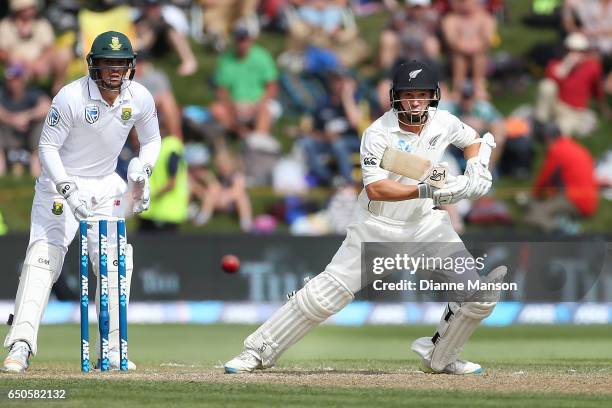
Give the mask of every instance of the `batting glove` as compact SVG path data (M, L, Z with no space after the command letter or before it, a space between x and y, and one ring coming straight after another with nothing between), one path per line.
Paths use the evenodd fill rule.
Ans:
M70 181L60 182L56 184L56 191L63 196L71 210L77 221L91 217L93 214L88 202L79 192L78 188L74 182Z
M478 157L474 157L467 160L466 168L464 174L469 180L468 192L466 194L466 198L471 199L477 199L487 194L492 186L492 175L488 168L480 161Z
M133 213L137 214L147 210L150 205L150 189L149 178L151 174L151 166L142 163L139 158L133 158L128 165L128 189L131 193L132 198L134 203L132 208Z
M433 192L433 197L434 205L438 206L443 205L453 204L465 198L468 191L469 184L469 180L465 175L460 175L456 177L449 178L447 183L444 187Z

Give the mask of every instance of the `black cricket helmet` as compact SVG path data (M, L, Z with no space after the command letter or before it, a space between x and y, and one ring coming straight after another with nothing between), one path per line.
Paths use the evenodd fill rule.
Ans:
M100 67L97 63L98 60L107 59L128 60L128 65L121 65L121 68L131 71L128 77L130 82L135 74L136 58L136 54L133 50L130 40L125 34L115 31L108 31L98 35L93 42L89 53L86 58L90 77L100 86L101 82Z
M429 65L421 61L415 60L403 63L397 67L394 71L390 93L391 106L397 114L406 112L402 106L399 96L400 91L415 91L428 90L434 92L429 104L430 107L437 107L440 99L440 89L438 81L438 76L435 70Z

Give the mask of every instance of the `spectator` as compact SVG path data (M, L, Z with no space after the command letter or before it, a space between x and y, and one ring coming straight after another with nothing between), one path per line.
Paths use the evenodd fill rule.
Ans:
M491 169L494 169L500 158L503 152L506 138L506 131L504 118L491 102L477 97L472 82L466 79L461 89L459 101L442 101L440 107L449 111L460 118L465 123L473 128L480 134L491 132L495 138L496 146L491 156L490 165Z
M203 10L203 14L204 36L216 51L221 52L225 50L230 40L230 35L234 27L239 23L248 26L253 33L257 32L259 28L256 13L259 0L200 0Z
M301 142L306 154L309 169L317 178L319 182L330 185L334 177L325 158L331 154L338 168L338 172L342 179L342 184L353 184L352 172L353 168L352 153L359 151L360 140L357 130L360 126L362 115L356 99L356 82L342 70L335 70L328 73L330 87L328 96L319 102L313 116L313 131L302 138Z
M145 50L155 56L163 55L170 48L174 49L180 58L181 62L177 69L177 73L182 76L188 76L194 74L198 68L198 64L191 48L188 40L182 32L178 31L166 21L162 12L162 7L161 0L145 0L142 14L136 22L136 28L139 44L139 50Z
M181 112L173 92L168 76L162 71L156 68L150 60L146 52L143 52L138 54L138 69L136 70L135 79L149 90L153 96L160 121L170 134L175 136L182 140L183 138L181 122Z
M43 123L51 104L50 98L40 91L27 85L27 70L25 66L20 64L12 64L5 69L5 86L0 89L0 175L4 174L6 167L5 150L8 154L9 160L13 165L13 171L17 176L22 173L23 165L30 164L30 173L36 178L40 172L40 163L38 159L38 143Z
M196 225L204 225L210 220L216 210L228 212L237 212L240 222L241 229L246 233L252 229L252 211L251 202L246 188L245 177L236 165L237 159L227 150L221 150L216 153L214 161L217 172L216 176L202 167L190 169L191 192L200 201L200 207L193 219Z
M293 52L299 52L310 46L329 49L335 53L344 67L354 67L368 56L369 50L364 40L360 38L358 28L353 14L346 0L307 0L295 8L289 7L287 12L290 43L289 49Z
M256 138L258 142L269 145L272 150L278 150L278 143L271 135L272 123L280 108L278 102L274 99L278 91L277 77L278 73L275 63L269 52L262 47L254 43L253 34L245 27L240 25L234 30L235 47L221 54L218 59L214 75L214 80L217 87L217 101L210 106L210 110L214 118L227 130L234 133L242 138Z
M442 19L442 28L445 41L449 49L452 68L452 92L458 93L464 80L468 77L468 74L471 70L471 77L477 97L482 98L487 96L486 85L486 72L489 49L493 42L496 30L496 20L484 8L479 0L451 0L451 11Z
M140 215L140 231L154 231L173 232L178 231L180 225L186 220L189 201L189 193L187 173L187 167L183 157L184 148L182 139L173 135L167 135L162 138L160 154L156 166L155 171L150 178L151 205L149 209Z
M599 108L604 115L609 115L609 110L603 90L602 75L602 68L600 63L589 51L588 39L582 34L577 32L569 35L564 42L568 53L561 59L551 60L546 69L546 78L540 82L534 113L535 119L541 123L545 123L552 120L558 124L563 134L586 136L596 127L597 118L588 108L591 98L596 98L599 104Z
M440 53L440 44L436 33L439 27L439 14L431 5L431 0L406 0L404 8L398 12L394 12L390 18L380 36L379 61L381 67L386 70L390 69L398 58L406 58L424 60L436 60Z
M558 218L579 216L586 217L592 216L596 212L598 204L598 188L595 180L594 161L588 150L567 136L562 134L559 128L553 124L546 124L544 134L547 144L547 150L544 161L539 171L533 190L533 196L542 200L532 202L525 220L529 223L539 226L546 230L555 230L558 226Z
M37 15L38 0L10 0L10 15L0 21L0 63L19 63L26 66L28 76L38 79L45 78L52 74L54 75L54 80L62 80L66 67L58 67L53 52L54 33L52 27L46 19Z
M580 32L586 36L595 50L599 53L602 58L603 66L606 77L605 86L607 92L612 93L612 0L566 0L563 9L563 24L567 32Z

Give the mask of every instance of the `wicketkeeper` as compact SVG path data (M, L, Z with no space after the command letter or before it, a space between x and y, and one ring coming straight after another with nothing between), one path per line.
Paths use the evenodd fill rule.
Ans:
M136 65L136 56L127 35L109 30L96 37L87 58L89 74L63 87L54 98L40 138L39 149L43 171L36 183L31 215L30 238L16 296L14 315L9 319L11 327L3 345L11 349L4 362L4 371L23 372L28 368L30 355L37 353L37 335L52 286L61 273L65 254L79 227L79 220L93 216L122 217L130 204L134 213L145 211L149 206L149 193L148 180L159 154L160 146L160 134L153 96L143 86L133 81ZM119 368L118 309L116 247L111 247L108 260L109 278L109 360L111 368ZM118 156L133 126L137 130L140 145L139 156L130 162L128 171L129 189L133 196L133 201L123 202L126 184L115 172ZM89 252L95 274L98 276L98 238L97 223L91 223L88 236ZM126 259L128 297L133 264L133 250L128 244ZM116 242L115 228L109 230L109 242ZM96 292L96 303L99 311L99 294ZM135 369L135 364L129 361L129 369Z

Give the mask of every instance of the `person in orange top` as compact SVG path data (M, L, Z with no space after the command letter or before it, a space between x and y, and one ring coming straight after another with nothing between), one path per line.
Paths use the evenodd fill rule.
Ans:
M543 199L532 203L529 213L525 220L549 230L555 229L554 216L572 216L576 215L586 217L591 216L597 211L599 194L594 171L594 161L589 151L577 142L562 134L556 125L547 124L544 131L548 146L546 155L535 182L533 189L533 196Z

